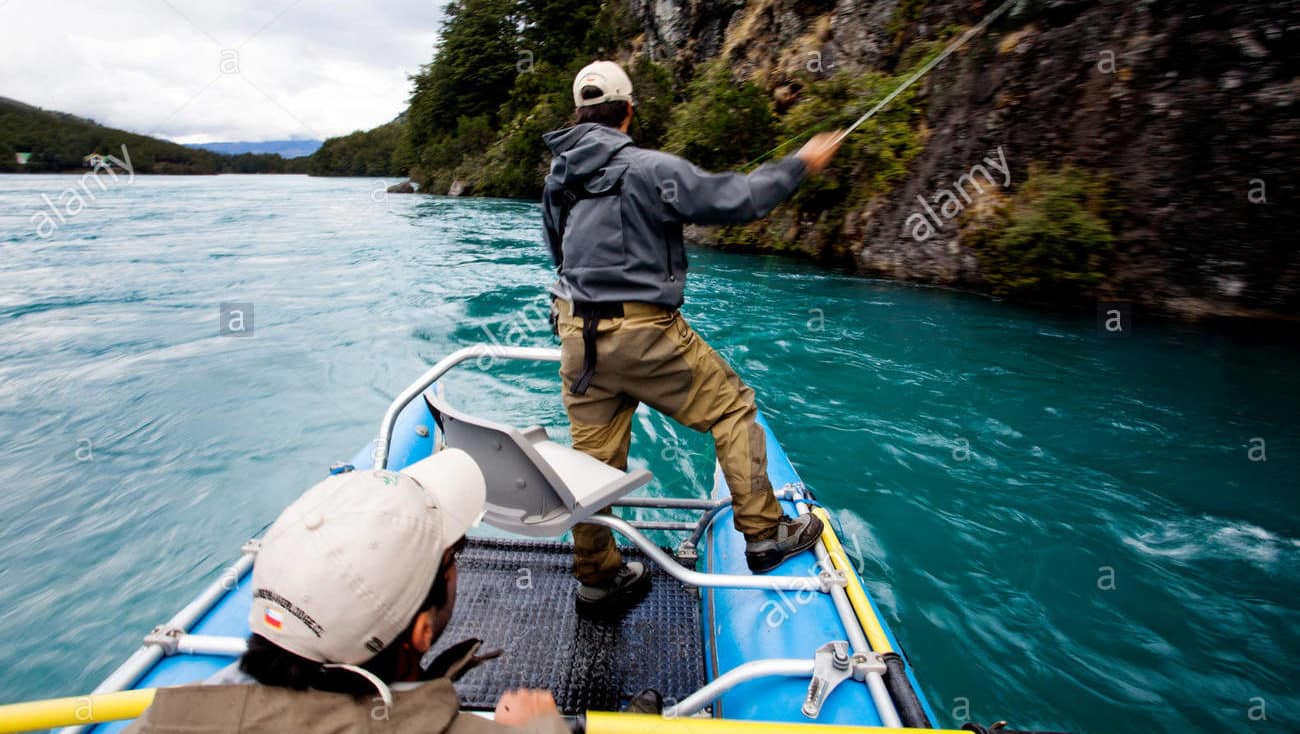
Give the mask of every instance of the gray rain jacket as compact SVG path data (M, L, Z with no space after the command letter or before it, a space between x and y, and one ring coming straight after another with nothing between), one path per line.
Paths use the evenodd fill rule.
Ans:
M561 298L585 302L640 301L674 309L682 306L687 264L682 225L746 223L761 218L794 192L806 174L805 164L795 156L762 166L751 173L709 173L674 155L635 147L629 137L616 129L591 122L547 133L542 137L554 156L543 195L543 217L546 239L560 278L550 291ZM576 201L565 222L561 222L566 189Z

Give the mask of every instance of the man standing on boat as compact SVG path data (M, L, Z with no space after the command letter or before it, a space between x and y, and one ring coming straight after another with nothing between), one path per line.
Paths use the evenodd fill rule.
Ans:
M556 299L557 331L562 343L561 373L574 447L616 468L626 470L634 410L644 402L694 430L710 432L732 497L735 527L747 538L746 560L753 573L767 573L787 558L811 547L820 535L822 522L810 514L794 519L784 516L767 476L765 431L756 422L755 393L681 317L687 266L682 225L743 223L761 218L794 193L806 176L823 170L839 146L834 132L817 135L796 154L748 173L709 173L674 155L636 147L626 133L633 117L632 83L622 68L610 61L596 61L580 71L572 85L578 123L543 136L554 157L543 196L545 234L559 277L551 290ZM640 562L624 563L608 527L580 523L573 530L579 608L591 611L614 610L636 600L649 584L649 574Z

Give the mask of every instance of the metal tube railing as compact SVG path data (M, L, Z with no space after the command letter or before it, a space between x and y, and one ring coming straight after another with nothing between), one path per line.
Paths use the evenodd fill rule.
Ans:
M707 510L722 504L730 503L730 498L720 500L696 498L647 497L624 497L615 502L612 506L621 507L693 510Z
M795 591L800 590L825 591L827 586L819 576L770 576L704 573L685 568L626 521L612 516L598 514L586 519L587 523L604 525L630 540L652 561L656 563L677 580L688 585L700 587L716 587Z
M694 547L698 547L705 533L710 526L713 520L730 506L729 500L727 504L719 505L712 508L703 513L687 542Z
M659 497L642 496L644 497L624 497L613 503L612 507L626 507L695 510L708 510L729 507L733 500L729 497L717 499ZM773 492L778 500L797 500L801 495L791 489L783 489Z
M677 531L681 532L692 531L696 528L696 523L692 522L680 521L640 520L632 520L628 523L638 529L645 530L668 531Z
M814 661L810 659L764 659L743 664L721 675L674 705L666 708L663 712L663 716L668 719L693 715L736 686L755 679L774 676L811 677L814 671Z
M374 467L386 470L393 431L399 415L403 409L454 367L465 361L487 357L494 359L549 361L560 361L560 350L555 348L513 347L494 345L479 345L460 349L443 358L400 393L389 406L382 420L374 457Z
M692 530L691 535L686 542L692 549L697 547L710 524L717 515L731 507L732 501L730 497L718 499L684 499L653 497L628 497L620 500L612 506L617 507L675 509L704 511L692 527L668 528L664 529ZM803 496L792 490L784 489L773 492L778 500L796 500ZM637 521L633 521L633 526L642 527Z
M222 636L185 634L178 637L176 653L182 654L224 656L237 658L243 655L247 650L247 640L243 638Z

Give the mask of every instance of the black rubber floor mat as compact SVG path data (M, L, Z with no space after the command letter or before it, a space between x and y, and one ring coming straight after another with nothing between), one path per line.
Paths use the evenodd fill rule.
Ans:
M579 618L574 609L576 582L571 575L571 544L489 539L474 539L459 557L457 599L453 619L431 654L467 638L482 638L484 650L502 648L505 654L469 672L455 685L466 709L493 709L501 693L514 688L550 689L563 713L574 714L588 710L617 710L646 687L658 689L666 699L679 700L704 685L698 592L685 587L633 548L622 548L625 559L644 561L653 573L652 588L644 600L620 619L594 620Z

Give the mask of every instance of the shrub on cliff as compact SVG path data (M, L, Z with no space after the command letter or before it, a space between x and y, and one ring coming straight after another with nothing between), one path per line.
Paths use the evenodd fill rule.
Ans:
M543 93L537 96L531 108L517 115L500 130L496 141L488 148L485 163L470 179L473 193L490 196L540 198L543 182L550 156L542 138L545 133L563 126L569 118L572 104L566 91Z
M640 147L657 148L662 146L671 124L674 104L674 78L668 66L655 62L647 55L639 55L625 66L633 83L635 102L635 119L629 132Z
M1028 177L1016 194L980 217L980 222L963 235L963 242L975 251L983 275L996 295L1068 302L1086 296L1104 279L1115 239L1107 219L1111 205L1106 178L1068 164L1053 172L1039 166L1032 166Z
M664 143L665 150L682 156L708 170L728 169L760 155L773 144L775 124L772 107L767 95L759 86L747 81L735 82L724 59L719 58L705 66L688 86L685 101L674 107Z
M905 91L848 138L825 174L805 181L789 202L770 217L751 224L727 227L718 233L717 244L725 247L801 252L833 262L849 258L849 239L843 236L846 218L871 198L886 193L907 176L909 163L924 147L918 128L920 110L914 105L915 89ZM900 84L904 75L840 72L828 78L806 82L793 106L781 117L776 131L779 139L786 141L776 155L792 154L814 132L846 127Z
M441 136L418 151L418 164L411 170L411 178L418 183L421 191L439 194L446 193L455 179L463 179L466 171L476 171L487 149L495 139L496 134L486 114L473 117L463 116L459 118L454 132Z
M829 203L825 192L836 191L840 195L830 198L836 203L853 189L855 199L866 199L875 194L886 193L906 177L908 164L924 147L915 126L921 112L912 104L917 91L913 88L903 92L850 136L832 162L829 174L811 181L801 189L798 201ZM891 76L878 73L856 73L840 72L829 78L810 83L800 93L799 100L781 120L780 133L784 139L807 138L813 132L847 127L864 112L874 106L901 83L906 74Z

